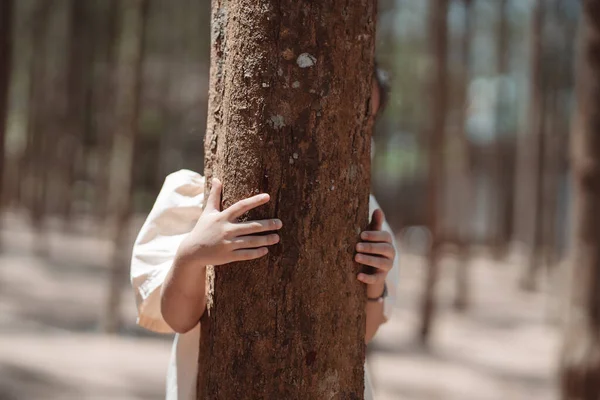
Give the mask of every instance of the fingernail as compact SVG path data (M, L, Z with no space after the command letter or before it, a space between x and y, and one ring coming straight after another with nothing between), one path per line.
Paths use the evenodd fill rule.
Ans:
M358 244L357 245L357 251L363 251L365 250L365 246L361 243L360 243Z
M368 234L367 232L363 232L362 231L361 236L363 239L367 239L369 235Z
M275 225L276 227L281 228L282 226L282 221L278 219L275 219Z
M269 194L262 194L260 198L262 200L268 200L270 198Z

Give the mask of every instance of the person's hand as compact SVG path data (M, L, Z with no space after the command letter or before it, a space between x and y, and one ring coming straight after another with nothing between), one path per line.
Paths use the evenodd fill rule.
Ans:
M266 255L268 251L267 247L278 243L280 239L278 235L274 233L266 235L255 235L260 233L279 230L282 226L282 222L278 219L272 219L243 222L238 222L238 218L247 212L269 202L270 198L269 194L260 194L240 201L221 212L221 201L222 183L217 179L213 179L212 186L205 208L192 231L184 240L178 250L178 256L184 258L191 259L203 265L221 265L233 262L256 259Z
M370 268L372 273L368 273L362 272L358 274L357 279L365 284L369 285L368 290L372 287L378 289L377 293L370 297L375 297L381 295L383 285L387 276L393 266L396 253L393 244L391 233L382 230L383 224L385 219L382 211L378 209L373 212L369 227L360 234L361 241L357 244L356 249L357 253L355 257L356 261Z

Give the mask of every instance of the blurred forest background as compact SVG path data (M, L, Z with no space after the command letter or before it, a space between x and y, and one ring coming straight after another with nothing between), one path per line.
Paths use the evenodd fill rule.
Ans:
M575 99L574 70L581 5L579 0L379 0L377 60L390 79L391 101L376 126L373 189L401 243L401 281L397 312L369 348L370 368L379 399L558 399L561 343L569 305L569 251L573 246L573 184L569 146ZM126 284L131 243L168 173L184 168L203 171L203 139L206 122L210 42L210 1L187 0L0 0L0 167L2 251L0 255L0 399L161 399L170 342L135 328L134 301ZM600 382L599 368L587 377Z

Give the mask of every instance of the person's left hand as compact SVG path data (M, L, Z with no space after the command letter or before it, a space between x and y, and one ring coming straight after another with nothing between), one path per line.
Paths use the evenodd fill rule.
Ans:
M391 233L382 230L383 225L385 218L381 209L377 209L373 213L369 227L361 233L360 237L362 241L357 244L356 249L357 253L355 257L356 261L366 266L373 268L374 272L370 274L362 272L358 274L357 279L362 282L368 285L374 289L382 287L389 272L393 266L396 253L393 243ZM380 295L377 292L376 296Z

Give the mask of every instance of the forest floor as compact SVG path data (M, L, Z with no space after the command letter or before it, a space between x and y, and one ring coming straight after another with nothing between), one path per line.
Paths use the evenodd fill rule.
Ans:
M124 327L120 335L108 336L98 332L107 290L107 268L110 252L110 244L81 235L50 234L49 254L42 258L31 254L33 235L14 221L9 221L10 231L3 231L3 251L0 255L0 400L102 400L163 399L164 379L171 344L170 337L160 337L145 333L135 327L134 299L128 288L124 286L122 312ZM418 296L424 268L421 257L404 255L402 261L400 292L394 317L379 332L373 344L369 367L378 400L553 400L559 331L547 318L549 305L544 293L523 293L516 288L517 264L497 264L482 256L475 258L471 266L473 305L466 313L457 313L451 308L454 263L451 258L444 261L438 293L439 309L430 350L425 350L414 341L418 317Z

